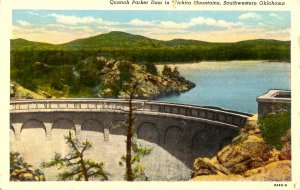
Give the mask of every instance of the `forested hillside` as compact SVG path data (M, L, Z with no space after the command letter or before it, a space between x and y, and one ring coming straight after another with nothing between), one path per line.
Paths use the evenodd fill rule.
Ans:
M208 60L263 60L286 61L290 60L290 41L263 40L263 39L243 41L234 43L214 43L192 40L175 39L168 41L164 41L152 39L138 35L134 35L122 32L112 32L88 38L75 40L68 43L56 45L36 42L27 41L23 39L17 39L11 40L12 62L22 62L30 60L34 62L39 61L48 64L73 64L77 61L92 55L100 55L116 59L125 59L137 62L149 61L150 62L188 62Z

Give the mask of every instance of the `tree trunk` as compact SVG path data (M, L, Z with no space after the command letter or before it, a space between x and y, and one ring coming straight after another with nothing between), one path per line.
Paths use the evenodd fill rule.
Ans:
M132 166L131 162L132 158L131 152L132 154L132 146L133 128L134 121L133 114L133 109L132 104L133 94L134 93L130 94L129 104L128 121L127 132L126 149L126 180L129 181L133 181L134 179L132 171Z
M72 138L71 132L69 130L69 137L72 148L79 154L79 162L81 166L82 171L81 171L84 177L85 181L89 181L88 172L86 167L85 166L84 160L83 157L83 153L80 152L76 146Z

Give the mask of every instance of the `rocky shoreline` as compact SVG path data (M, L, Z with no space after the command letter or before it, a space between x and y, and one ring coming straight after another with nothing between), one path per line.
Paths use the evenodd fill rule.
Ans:
M238 136L232 140L232 143L226 146L220 151L218 152L216 156L210 159L208 158L199 158L195 160L193 168L192 179L194 181L221 181L236 180L277 181L287 181L291 180L291 160L290 137L290 132L282 139L285 148L280 151L276 149L265 141L257 124L252 121L247 124L240 132Z
M128 94L125 84L133 78L139 83L139 87L135 95L135 98L140 99L147 99L152 100L172 95L179 95L195 87L195 83L187 80L178 73L172 76L164 75L161 73L153 74L148 71L145 67L145 65L137 64L127 61L109 60L103 57L96 57L95 59L98 63L102 65L98 77L101 82L100 89L96 89L94 93L89 96L84 96L84 98L90 97L93 98L97 97L102 98L126 98ZM10 87L11 95L11 99L24 99L67 98L72 98L72 95L67 94L63 91L52 94L53 90L54 89L47 91L47 88L39 87L34 92L27 89L22 86L22 84L18 84L17 82L11 81L11 89ZM56 94L63 94L61 96L57 96ZM124 81L124 76L128 78Z

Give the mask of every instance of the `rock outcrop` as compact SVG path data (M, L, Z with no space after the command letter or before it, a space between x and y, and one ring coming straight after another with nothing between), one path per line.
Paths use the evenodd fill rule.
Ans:
M120 65L122 64L126 66L127 70L125 75L130 75L132 79L138 82L139 86L135 96L135 98L144 99L155 99L161 97L175 94L179 94L187 91L196 86L193 82L187 80L179 74L175 77L165 76L161 74L154 75L146 70L144 65L136 64L126 61L121 61L109 60L109 61L102 57L98 57L104 62L104 66L101 72L102 90L99 94L99 96L104 97L115 97L115 93L120 87L119 83L122 76L125 72L120 71ZM124 98L129 95L126 91L126 88L121 88L117 96L119 98Z
M202 181L211 180L265 180L272 181L291 180L291 172L290 149L288 137L285 138L287 148L282 150L281 152L277 150L266 142L262 136L259 127L255 124L249 122L240 132L240 133L237 137L233 139L231 144L225 147L217 153L217 155L211 159L205 158L199 158L195 160L192 176L192 180L204 180Z
M135 94L134 98L141 99L155 99L166 96L175 94L179 94L189 90L196 86L193 82L186 80L176 69L176 75L172 76L167 76L157 72L152 72L143 64L137 64L129 61L121 60L121 61L110 59L110 60L100 55L100 57L90 57L80 61L76 67L70 69L62 72L57 71L55 76L55 67L52 65L52 75L48 76L53 79L48 81L42 78L36 78L39 83L35 82L36 87L31 91L22 87L21 85L28 86L20 80L18 84L12 81L11 86L11 99L29 99L52 98L87 97L120 98L126 98L128 95L127 89L129 84L134 80L138 82L138 89ZM39 64L32 64L35 66L44 64L37 62ZM38 67L37 66L36 70L43 70ZM44 73L41 71L42 74L37 76L43 76ZM151 67L156 68L153 63Z
M11 100L22 99L43 99L48 98L45 96L40 94L29 90L23 87L17 83L13 81L10 84L10 98Z

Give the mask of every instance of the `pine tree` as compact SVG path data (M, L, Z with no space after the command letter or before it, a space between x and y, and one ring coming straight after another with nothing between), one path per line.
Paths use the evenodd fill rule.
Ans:
M128 104L127 121L125 125L127 133L126 134L126 155L121 157L121 161L118 163L122 166L124 161L125 162L126 168L125 179L128 181L133 181L140 177L144 174L144 168L143 166L138 163L140 163L140 159L142 156L146 156L150 154L152 152L152 148L144 147L132 141L133 140L133 136L135 132L135 126L134 110L138 109L133 106L133 102L132 102L135 96L139 94L140 84L140 83L133 75L131 78L124 83L123 88L127 90L126 91L129 97L128 98Z
M16 152L11 152L10 155L10 180L13 181L45 181L45 177L43 173L40 169L36 169L34 170L30 164L26 163L20 153Z
M40 165L44 168L47 168L57 166L59 170L64 168L68 169L58 174L58 180L66 181L73 180L79 181L82 180L88 181L93 179L108 180L107 173L103 170L104 165L103 162L98 163L84 157L86 151L91 150L92 145L89 141L81 142L74 138L70 131L69 132L68 136L65 136L66 142L69 148L70 148L70 152L66 156L62 157L61 154L56 153L53 159L49 162L44 162Z

